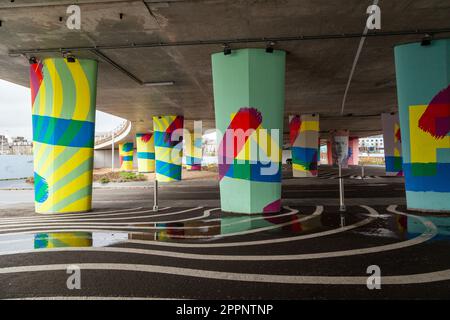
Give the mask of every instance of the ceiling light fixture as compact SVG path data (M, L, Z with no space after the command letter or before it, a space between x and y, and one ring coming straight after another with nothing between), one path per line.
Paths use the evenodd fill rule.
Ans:
M222 45L224 46L223 53L224 51L224 55L230 55L232 52L231 47L227 44Z
M428 34L425 34L425 35L422 40L421 42L421 46L427 46L431 45L432 39L433 39L432 35Z
M274 51L275 42L271 41L272 42L268 42L266 46L266 53L273 53Z
M161 86L170 86L175 84L175 82L173 81L165 81L163 82L145 82L141 85L148 87Z

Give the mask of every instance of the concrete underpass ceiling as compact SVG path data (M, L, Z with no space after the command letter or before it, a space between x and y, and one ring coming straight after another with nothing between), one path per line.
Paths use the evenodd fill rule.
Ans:
M200 40L204 41L223 39L288 37L293 36L362 33L367 19L366 8L374 1L348 0L337 1L275 0L247 0L138 1L90 0L68 1L18 1L0 4L0 78L29 87L27 58L7 54L12 50L104 46L116 46L147 43L169 43ZM393 45L400 43L420 40L424 34L367 38L356 69L345 107L344 116L340 115L343 96L360 38L277 42L276 47L287 51L285 130L287 133L287 115L294 113L320 113L323 137L329 129L350 129L352 135L361 136L379 133L381 129L379 113L397 111ZM175 81L175 85L155 87L142 86L88 50L71 50L76 56L94 58L100 60L97 105L100 110L131 120L135 131L147 131L152 128L151 116L166 114L183 114L187 120L203 120L206 128L214 128L214 116L210 54L222 50L221 44L140 48L102 49L101 53L145 82ZM382 31L441 29L450 27L450 1L436 0L381 0L379 4L382 11ZM80 4L82 15L82 31L70 31L58 17L66 17L66 7L74 2ZM233 43L232 48L265 47L264 43ZM36 53L35 57L60 56L60 53ZM434 37L448 37L450 33L442 33Z

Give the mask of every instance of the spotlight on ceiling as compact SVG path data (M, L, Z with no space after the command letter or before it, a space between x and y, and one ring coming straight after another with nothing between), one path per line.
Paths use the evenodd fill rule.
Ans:
M274 48L275 42L268 42L266 46L266 53L272 53L274 52Z
M63 52L63 57L66 58L67 62L70 63L75 63L76 61L76 59L74 55L70 52Z
M161 82L146 82L142 83L142 85L147 87L164 86L171 86L175 84L175 82L173 81L165 81Z
M432 39L432 35L428 34L424 34L426 35L424 36L421 42L421 46L427 46L431 45Z
M37 61L36 57L33 56L29 58L29 63L30 65L38 63L37 62Z
M224 55L230 55L232 52L231 47L227 44L222 45L224 46L223 53L224 51Z

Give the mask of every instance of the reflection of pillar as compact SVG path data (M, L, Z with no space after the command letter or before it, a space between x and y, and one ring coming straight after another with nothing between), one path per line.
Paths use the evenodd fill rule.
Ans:
M343 169L348 167L348 160L349 138L349 130L334 130L330 132L332 163L333 165L338 166L340 163Z
M35 234L34 239L34 248L37 249L65 247L91 247L93 243L92 238L92 233L86 232L63 232L59 233L39 233Z
M349 138L348 158L348 165L358 165L359 163L359 138L357 137L353 137Z
M407 202L408 208L421 210L450 211L450 85L450 38L441 40L433 40L430 45L423 46L419 43L414 43L396 46L395 51L396 70L402 144L403 167Z
M262 49L243 49L234 51L229 55L219 53L212 55L213 78L217 135L219 145L219 168L221 207L223 211L245 213L276 212L280 210L281 198L281 151L283 127L284 100L285 52L276 50L271 54Z
M193 171L197 171L201 170L202 156L202 137L201 132L197 132L195 130L189 133L185 138L185 147L186 169Z
M121 164L120 171L133 171L133 160L134 146L132 142L127 142L129 143L123 143L119 144L119 148L120 164Z
M138 171L141 173L147 173L155 171L155 158L154 137L154 133L137 133L136 136L137 155L138 161Z
M156 166L156 179L159 181L165 182L181 180L182 164L182 142L183 138L182 131L184 124L184 120L183 116L156 116L153 117Z
M34 151L35 206L38 213L57 213L90 211L92 203L92 178L96 96L97 62L92 60L76 59L74 63L62 58L51 58L31 65L30 72L31 82L32 112Z
M385 163L386 171L386 175L391 176L402 176L403 174L402 164L401 145L401 137L399 119L399 115L396 113L383 113L382 116L383 135L384 145Z
M308 115L306 114L301 116L295 115L289 117L290 135L290 139L292 154L292 159L293 177L316 177L318 173L317 169L318 161L320 157L318 146L319 138L319 115L314 114Z

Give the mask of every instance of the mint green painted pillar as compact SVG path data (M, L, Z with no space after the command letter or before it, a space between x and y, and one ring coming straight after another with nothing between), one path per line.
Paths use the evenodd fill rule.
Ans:
M219 160L219 168L221 207L222 211L250 214L269 212L279 212L281 204L281 150L283 134L283 124L285 93L285 52L276 50L272 53L268 53L263 49L243 49L235 50L229 55L225 55L221 52L212 55L212 64L216 123Z
M402 148L403 166L407 203L408 208L426 211L441 211L450 212L450 39L433 40L429 46L422 46L420 42L395 46L395 59Z

